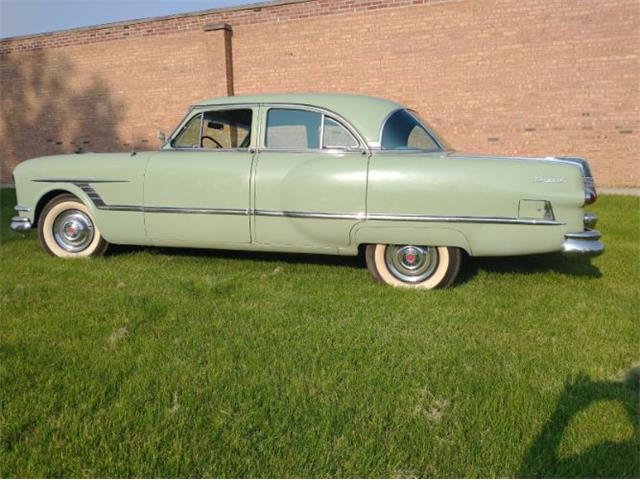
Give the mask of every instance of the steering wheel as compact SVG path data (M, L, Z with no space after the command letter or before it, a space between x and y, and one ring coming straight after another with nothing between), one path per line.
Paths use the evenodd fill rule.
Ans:
M216 146L216 148L224 148L218 141L213 138L209 136L202 136L200 142L200 147L203 148L204 148L204 140L206 139L212 141Z

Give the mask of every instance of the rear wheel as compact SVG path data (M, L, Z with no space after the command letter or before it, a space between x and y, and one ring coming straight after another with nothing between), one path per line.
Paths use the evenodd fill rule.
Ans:
M453 247L417 246L413 245L389 245L380 244L366 246L366 260L368 268L375 279L395 287L427 289L444 288L453 283L459 272L462 257L460 249Z
M76 258L103 255L110 244L101 235L99 230L88 209L79 199L68 193L54 198L46 205L38 221L38 232L41 245L44 250L53 255L64 258Z

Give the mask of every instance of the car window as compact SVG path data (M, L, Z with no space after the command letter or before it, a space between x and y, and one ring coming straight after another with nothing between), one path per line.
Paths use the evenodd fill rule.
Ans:
M267 117L267 122L265 146L272 149L318 149L320 145L320 133L322 117L320 113L302 110L290 109L269 109Z
M323 148L351 148L358 147L358 142L347 129L336 121L329 117L325 116L323 138Z
M171 146L178 147L198 147L200 138L201 114L199 114L192 118L183 128L173 141Z
M441 150L440 146L429 133L426 129L415 117L405 110L398 110L388 118L383 128L381 145L382 149L397 150Z
M252 113L251 109L239 109L235 110L214 110L205 112L191 119L172 143L174 147L184 148L229 149L248 148L250 144Z

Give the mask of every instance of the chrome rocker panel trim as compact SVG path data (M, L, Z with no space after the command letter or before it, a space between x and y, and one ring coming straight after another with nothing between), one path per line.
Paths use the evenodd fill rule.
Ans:
M594 257L600 255L604 252L604 245L600 240L601 236L600 232L596 230L584 230L586 231L565 234L565 240L561 248L562 253L569 255L581 255L589 257Z

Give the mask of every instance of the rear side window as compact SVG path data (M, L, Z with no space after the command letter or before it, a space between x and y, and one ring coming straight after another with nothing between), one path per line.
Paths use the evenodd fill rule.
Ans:
M358 148L358 142L347 129L336 121L329 117L325 116L324 121L323 144L323 148Z
M278 149L316 149L320 148L320 132L322 120L322 114L310 111L291 109L270 109L268 112L267 121L266 138L265 142L267 148Z
M382 149L391 150L442 150L439 145L426 129L415 117L405 110L399 110L388 118L383 128L381 146Z

